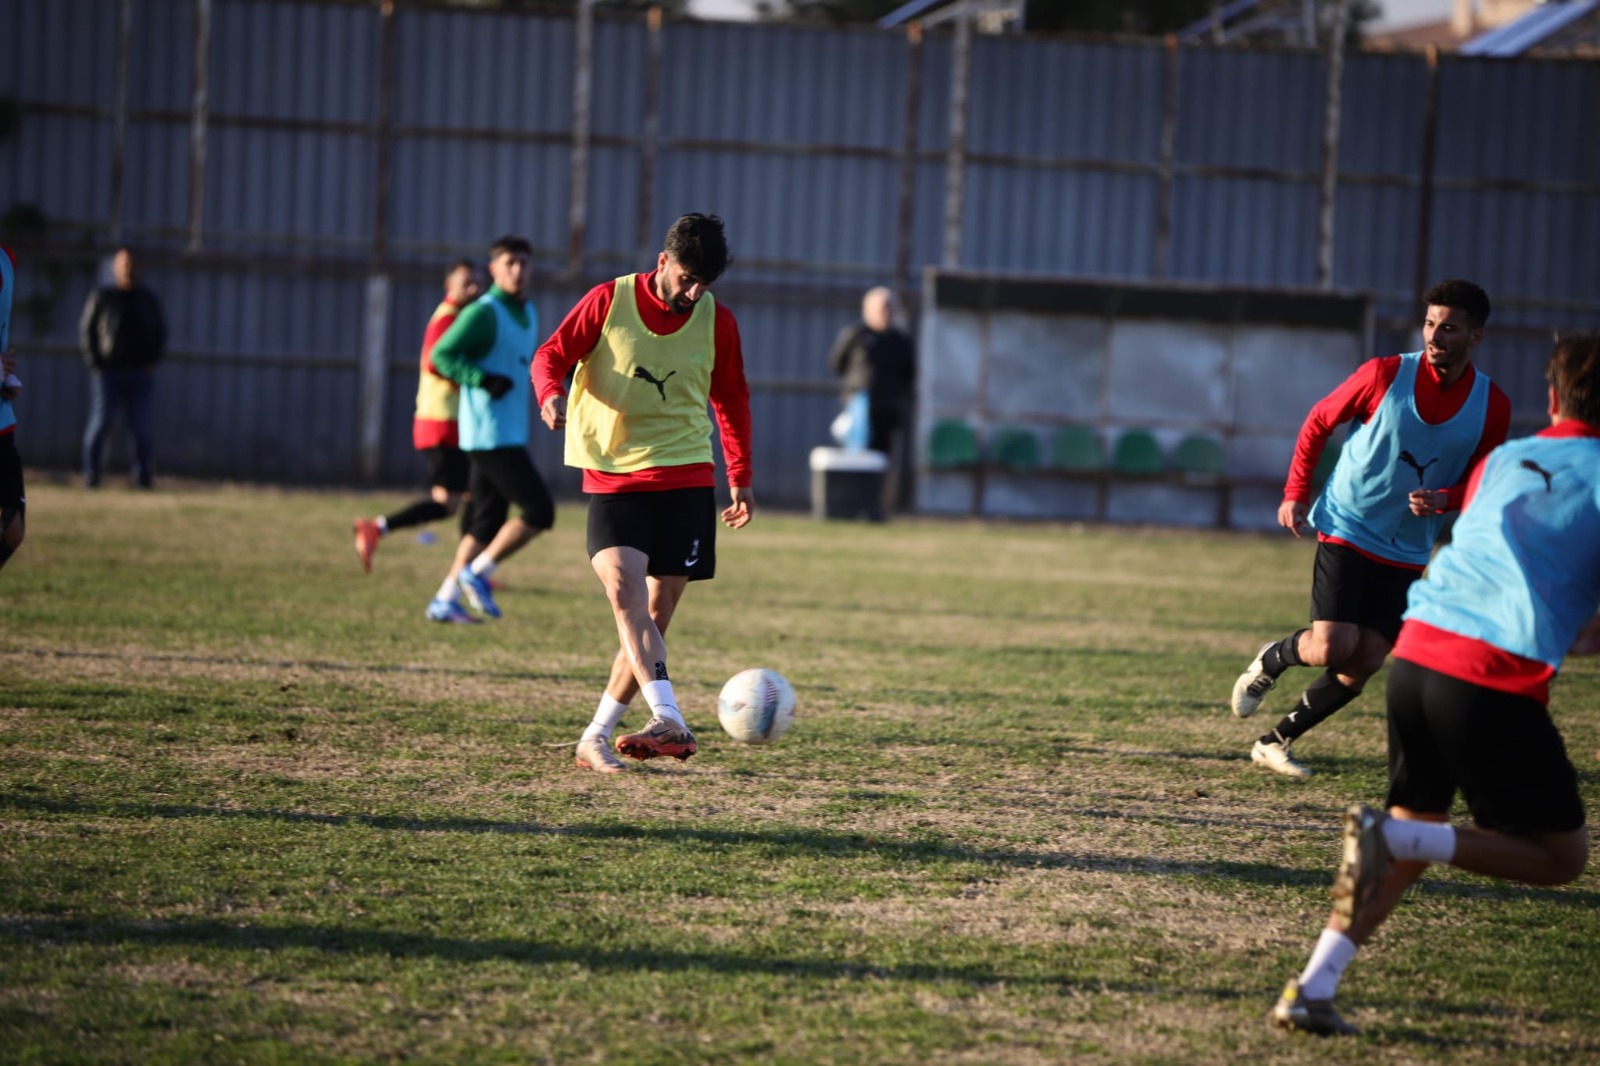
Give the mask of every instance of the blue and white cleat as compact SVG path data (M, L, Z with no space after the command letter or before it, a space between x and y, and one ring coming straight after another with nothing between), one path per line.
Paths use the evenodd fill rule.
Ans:
M433 599L426 609L426 616L429 620L442 623L467 624L481 624L481 620L473 616L458 602L440 599Z
M494 600L491 587L487 579L464 568L458 575L458 583L466 595L472 607L488 618L497 619L501 617L501 612Z

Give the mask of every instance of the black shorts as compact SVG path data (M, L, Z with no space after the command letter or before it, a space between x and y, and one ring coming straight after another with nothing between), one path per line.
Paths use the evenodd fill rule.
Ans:
M1345 545L1319 542L1315 558L1310 620L1349 623L1371 629L1383 635L1392 645L1398 637L1410 585L1421 576L1421 572L1378 562Z
M642 552L649 558L648 574L658 577L687 576L691 581L711 579L715 575L716 501L712 487L590 495L587 525L587 548L590 558L608 547L630 547Z
M0 510L25 516L25 491L22 464L13 433L0 435Z
M470 462L466 454L458 446L442 445L421 450L427 462L429 484L455 494L467 492L470 476Z
M1386 804L1422 812L1448 814L1458 787L1477 825L1504 833L1564 832L1582 828L1585 818L1576 773L1547 708L1538 701L1478 686L1398 658L1390 666L1387 695L1390 787Z
M508 517L510 505L515 503L522 519L536 530L543 531L553 527L555 515L552 497L524 447L513 446L491 450L466 452L470 465L468 513L463 525L472 537L484 543L490 542Z

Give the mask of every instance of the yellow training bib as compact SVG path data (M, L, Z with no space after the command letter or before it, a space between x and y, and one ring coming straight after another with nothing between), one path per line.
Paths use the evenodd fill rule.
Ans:
M629 473L647 469L712 462L712 424L707 412L712 371L715 360L715 301L709 293L703 295L685 325L672 335L656 335L646 327L636 307L635 274L616 279L612 303L597 347L576 366L568 404L564 458L567 465L614 473Z

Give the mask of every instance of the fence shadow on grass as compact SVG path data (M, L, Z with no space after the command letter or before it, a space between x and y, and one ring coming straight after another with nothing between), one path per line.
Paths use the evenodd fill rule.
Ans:
M1164 992L1162 984L1000 971L984 964L903 963L886 965L821 957L769 957L708 949L675 950L647 945L618 948L601 947L588 942L569 944L508 937L479 938L440 936L403 931L303 924L254 924L207 920L149 921L0 917L0 942L129 946L143 948L176 946L242 952L312 950L327 954L412 959L439 959L466 964L507 961L535 965L577 965L594 972L703 972L786 975L809 980L958 981L979 985L1019 985L1143 995Z
M560 671L536 671L517 669L475 669L452 664L436 666L400 663L351 662L320 659L277 659L240 656L153 652L105 652L74 649L24 649L22 653L45 659L67 659L114 662L237 668L268 671L303 671L311 673L392 674L419 676L445 676L453 679L476 678L510 681L558 681L568 676Z
M32 810L58 814L130 819L239 819L423 833L497 834L621 842L637 847L647 842L678 850L697 845L713 849L736 847L755 848L788 856L800 854L829 859L869 858L903 864L949 862L1018 869L1230 880L1265 887L1325 886L1332 877L1332 866L1307 869L1224 858L1205 861L1168 860L1152 856L1121 856L1062 851L974 847L923 831L914 839L888 839L870 832L800 828L752 829L699 824L648 825L638 824L545 825L540 823L464 817L422 818L407 815L343 814L256 808L215 808L176 804L92 803L0 792L0 810ZM1444 897L1474 899L1523 898L1591 909L1600 908L1600 891L1526 886L1494 881L1457 883L1426 880L1417 890ZM1087 818L1118 819L1118 813L1088 808L1074 813Z

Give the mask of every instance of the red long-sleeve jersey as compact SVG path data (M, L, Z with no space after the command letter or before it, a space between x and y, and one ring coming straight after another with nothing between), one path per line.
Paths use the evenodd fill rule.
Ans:
M717 421L729 485L743 487L751 485L749 392L744 372L741 341L735 317L720 300L715 305L714 332L715 353L710 386L710 402ZM616 282L610 280L592 288L563 320L553 335L536 351L531 370L532 385L540 406L552 395L566 395L564 381L575 365L596 349L612 305ZM629 473L615 473L585 469L583 475L584 493L609 493L712 486L715 482L712 463L652 468ZM651 284L652 271L635 275L634 298L644 326L658 335L674 334L688 322L690 316L678 314L657 297Z

